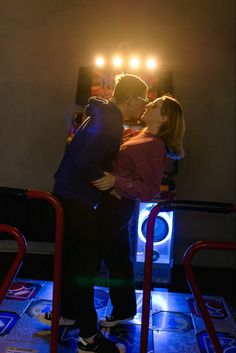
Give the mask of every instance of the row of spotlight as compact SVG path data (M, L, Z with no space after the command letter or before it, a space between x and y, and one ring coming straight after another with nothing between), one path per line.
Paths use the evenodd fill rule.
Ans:
M95 58L95 65L100 68L107 66L108 64L113 66L115 68L121 68L128 65L129 67L133 69L137 69L141 67L141 63L143 68L143 64L141 61L138 57L132 57L128 60L123 60L123 58L121 57L115 57L108 63L104 57L100 56L99 56ZM145 62L144 64L146 68L151 70L157 68L157 62L156 60L152 58L148 58Z

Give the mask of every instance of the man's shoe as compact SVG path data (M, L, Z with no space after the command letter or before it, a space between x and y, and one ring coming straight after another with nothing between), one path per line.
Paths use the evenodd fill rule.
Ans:
M89 353L97 352L100 353L125 353L126 351L125 347L124 345L119 343L115 343L103 336L102 332L98 332L98 334L94 337L93 342L94 343L89 343L85 341L85 339L81 337L79 338L78 349L78 353L88 352Z
M52 311L45 313L37 316L37 319L41 322L50 326L51 326L52 320ZM59 320L59 326L68 326L75 325L75 320L69 319L62 317L60 317Z
M134 319L134 316L126 318L121 319L113 316L114 315L108 315L110 316L106 316L98 320L98 324L103 327L113 327L119 324L130 324L130 321Z

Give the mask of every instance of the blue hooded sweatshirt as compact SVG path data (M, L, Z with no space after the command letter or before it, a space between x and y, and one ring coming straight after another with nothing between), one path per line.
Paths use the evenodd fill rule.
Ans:
M119 150L120 144L122 139L123 127L123 120L121 111L111 102L100 98L90 97L86 111L87 118L79 128L68 147L55 175L54 193L60 197L75 200L84 204L94 206L100 201L102 193L91 184L91 181L101 178L104 175L102 171L111 171L112 163Z

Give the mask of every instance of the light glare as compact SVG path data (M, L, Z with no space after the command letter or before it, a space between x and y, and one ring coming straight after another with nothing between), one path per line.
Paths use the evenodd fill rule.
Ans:
M97 66L102 67L100 66L104 66L105 61L103 57L97 57L95 61Z
M154 59L150 58L146 61L147 68L148 67L150 69L154 69L156 66L156 61Z
M133 68L137 68L138 67L140 63L138 58L131 58L130 62L130 66Z
M113 65L116 67L120 67L122 64L122 59L119 57L115 57L113 60Z

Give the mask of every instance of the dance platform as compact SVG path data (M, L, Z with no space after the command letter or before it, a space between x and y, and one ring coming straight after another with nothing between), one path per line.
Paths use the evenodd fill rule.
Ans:
M41 323L37 318L38 314L51 310L53 282L17 278L11 286L0 308L0 353L50 353L50 327ZM173 293L166 290L157 288L151 292L151 304L149 334L148 353L215 353L206 331L196 303L191 294ZM226 302L222 297L210 296L204 296L207 307L215 326L224 353L236 353L236 327L234 318ZM128 324L118 325L114 328L107 329L103 331L106 336L123 343L126 347L126 353L140 353L140 343L142 300L142 290L136 290L138 312L134 320ZM75 327L64 327L59 328L60 341L58 348L58 353L76 353L79 330ZM108 293L108 289L104 287L95 287L95 305L99 318L110 313L110 305Z

